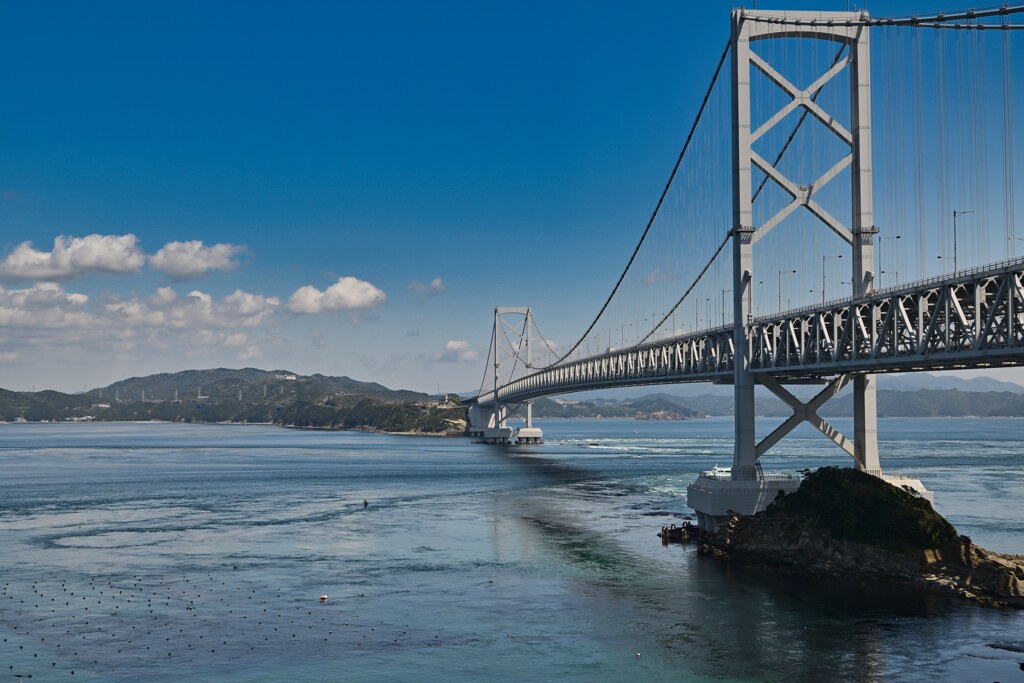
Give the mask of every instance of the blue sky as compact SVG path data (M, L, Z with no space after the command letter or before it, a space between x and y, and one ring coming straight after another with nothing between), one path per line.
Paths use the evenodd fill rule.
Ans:
M648 2L348 3L28 3L0 2L0 53L4 99L0 118L0 387L78 390L134 375L216 366L277 368L345 375L419 390L470 389L480 382L494 305L531 305L564 341L582 331L614 283L656 200L728 34L729 3ZM868 6L875 15L902 15L931 8L928 3L879 3ZM845 9L847 3L761 3L762 7Z

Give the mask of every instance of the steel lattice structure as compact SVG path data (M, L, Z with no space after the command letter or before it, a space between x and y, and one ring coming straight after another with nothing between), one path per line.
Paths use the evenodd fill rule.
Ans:
M760 383L766 376L780 382L821 381L840 374L898 372L1024 365L1024 258L951 276L896 288L868 297L830 302L824 307L806 308L756 320L746 328L751 347L752 371ZM519 403L545 396L622 386L709 381L722 383L732 381L735 358L731 325L598 355L538 371L497 388L500 403ZM493 390L477 397L482 407L494 403Z

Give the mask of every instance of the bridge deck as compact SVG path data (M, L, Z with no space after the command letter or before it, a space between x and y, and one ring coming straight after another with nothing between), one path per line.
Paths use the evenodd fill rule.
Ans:
M879 373L1024 365L1024 259L1015 259L950 276L912 283L857 299L846 299L753 320L747 327L754 376L767 375L784 382L817 381L843 373ZM731 382L733 375L734 328L725 326L575 360L535 372L497 388L498 401L513 403L551 395L615 387L708 381ZM480 405L492 404L494 391L476 397Z

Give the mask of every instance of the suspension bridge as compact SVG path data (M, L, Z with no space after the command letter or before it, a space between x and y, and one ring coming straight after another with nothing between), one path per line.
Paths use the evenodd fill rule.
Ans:
M851 456L855 468L930 494L918 480L882 472L877 439L876 374L1024 365L1024 258L1017 258L1016 198L1023 190L1013 171L1021 143L1014 139L1014 110L1021 111L1021 82L1013 74L1022 56L1017 19L1024 5L898 18L874 18L863 12L732 11L730 35L666 184L628 262L600 309L575 343L560 348L542 333L531 307L496 307L484 380L469 408L471 433L493 444L539 443L543 432L533 424L531 401L541 397L606 388L690 382L732 384L736 401L733 467L700 475L687 492L702 528L714 530L730 510L750 515L799 485L798 478L764 472L759 459L803 421ZM792 408L792 416L760 440L756 438L755 386L762 386ZM846 436L818 414L823 404L849 386L853 394L853 432ZM814 397L801 401L786 385L822 385ZM525 426L512 428L507 419L525 410Z

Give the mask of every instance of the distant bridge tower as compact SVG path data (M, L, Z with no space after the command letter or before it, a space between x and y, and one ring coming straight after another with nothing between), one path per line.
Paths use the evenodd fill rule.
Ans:
M798 480L768 481L760 470L758 458L801 422L809 422L852 456L857 469L881 476L877 442L876 387L871 374L839 374L812 401L801 402L773 378L759 375L758 380L793 409L793 416L758 444L755 435L755 379L752 369L753 347L748 332L752 318L754 245L796 209L805 208L852 247L852 296L861 297L874 290L873 239L878 230L873 223L872 199L870 49L867 13L782 12L738 10L732 12L733 266L735 437L733 466L729 475L702 476L690 487L688 500L705 528L714 529L730 510L750 515L766 507L780 491L795 490ZM848 147L849 153L813 182L804 186L786 177L776 165L761 157L753 148L753 143L800 107L818 120ZM849 46L847 52L805 89L800 89L751 48L759 42L777 38L825 40ZM751 129L751 66L788 95L792 100L755 130ZM753 225L753 166L789 194L791 201L761 226ZM854 437L852 443L816 414L819 408L852 380L854 395ZM851 212L848 225L816 203L814 194L849 166L851 170ZM847 67L849 71L849 129L816 102L816 92Z
M532 399L520 403L506 404L497 399L503 366L511 361L514 370L520 365L526 373L533 369L531 343L534 324L531 307L495 307L494 312L490 356L493 361L493 403L482 407L476 400L469 406L469 435L480 437L488 444L537 444L543 441L542 429L533 426ZM513 405L517 407L525 406L525 426L514 429L505 424ZM521 327L511 325L505 320L505 316L523 316L523 323ZM500 340L507 339L507 334L512 336L509 346L503 345Z

